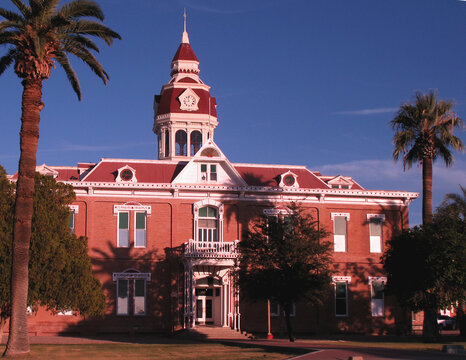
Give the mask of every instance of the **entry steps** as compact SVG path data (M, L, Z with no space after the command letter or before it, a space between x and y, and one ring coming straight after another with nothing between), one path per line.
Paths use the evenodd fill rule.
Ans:
M194 339L217 340L221 340L232 339L241 340L254 339L254 335L242 331L242 332L234 330L228 327L220 327L208 325L198 325L194 328L185 330L181 332L175 336L188 339L190 338Z

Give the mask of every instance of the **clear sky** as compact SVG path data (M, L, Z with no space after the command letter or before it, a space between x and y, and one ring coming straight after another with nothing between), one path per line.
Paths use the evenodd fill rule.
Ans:
M391 160L393 132L388 124L401 104L412 100L415 91L438 90L439 98L455 100L455 110L466 120L466 2L457 0L234 0L98 0L106 15L105 24L120 33L124 39L109 47L102 43L98 57L111 78L106 88L90 70L76 60L73 64L81 82L83 101L78 101L61 68L57 67L43 87L44 108L42 112L37 164L74 166L79 162L97 162L102 157L144 159L157 159L156 137L153 133L153 97L170 78L170 62L180 42L183 26L183 8L187 11L190 42L199 60L202 80L212 87L211 94L217 98L219 122L214 139L231 162L305 165L324 174L351 176L367 189L401 190L421 192L421 172L418 166L404 173L402 163ZM10 174L16 172L19 153L19 135L22 85L10 67L0 78L0 162ZM456 153L455 165L448 170L440 161L434 165L434 207L449 192L459 192L458 184L466 185L466 154ZM410 204L411 224L421 223L421 199ZM0 0L1 7L13 8L8 0ZM457 133L466 143L466 133Z

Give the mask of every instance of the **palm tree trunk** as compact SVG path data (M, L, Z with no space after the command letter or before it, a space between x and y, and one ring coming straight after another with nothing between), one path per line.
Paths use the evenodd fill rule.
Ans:
M29 346L27 316L28 276L29 252L33 207L34 186L37 148L38 144L40 115L43 105L41 98L42 79L24 79L23 83L21 128L20 135L20 155L16 193L13 245L13 250L11 284L11 312L9 334L7 345L4 356L12 356L30 352Z
M432 222L433 205L432 202L432 165L433 161L432 158L424 157L422 161L422 173L423 189L423 193L422 214L423 224L426 224Z

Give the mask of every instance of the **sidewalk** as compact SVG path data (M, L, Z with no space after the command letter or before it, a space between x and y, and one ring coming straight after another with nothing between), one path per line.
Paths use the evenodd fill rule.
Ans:
M110 334L90 337L78 336L30 336L30 344L106 344L117 343L140 344L171 344L197 342L201 341L222 343L224 344L253 347L285 349L296 349L298 353L303 353L287 360L346 360L353 356L360 356L365 360L411 360L416 359L431 360L466 359L466 355L452 355L439 352L429 351L398 350L383 348L374 348L359 346L347 346L336 343L331 345L325 344L319 344L319 340L298 340L292 343L285 339L281 339L265 340L266 339L252 340L225 339L219 340L190 340L185 338L181 339L174 337L169 337L154 335L142 335L132 336L116 334ZM2 344L5 344L7 337L3 335Z

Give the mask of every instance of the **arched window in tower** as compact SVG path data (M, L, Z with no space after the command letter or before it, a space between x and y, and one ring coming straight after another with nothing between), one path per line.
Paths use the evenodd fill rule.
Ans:
M218 242L218 222L217 215L218 213L216 208L210 206L206 206L199 209L198 232L198 241Z
M165 130L165 157L167 157L169 156L170 142L170 135L168 130Z
M190 151L190 155L193 156L197 153L202 146L202 134L198 131L192 131L190 137L191 148Z
M186 132L182 130L178 130L175 135L176 149L176 155L185 156L187 155L187 136Z

